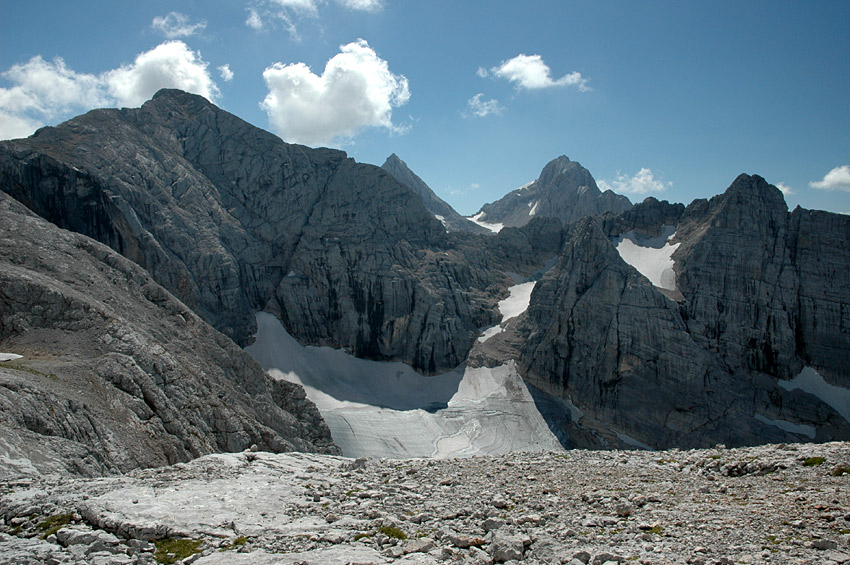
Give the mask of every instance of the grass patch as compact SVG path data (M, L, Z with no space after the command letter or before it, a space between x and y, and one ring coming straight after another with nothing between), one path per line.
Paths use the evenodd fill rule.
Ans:
M50 516L37 525L42 532L41 539L45 539L51 535L54 534L65 525L72 523L73 519L73 514L69 513L64 514L58 514Z
M219 551L226 551L233 550L245 545L248 541L248 538L245 536L237 536L231 543L227 545L222 547Z
M846 474L850 474L850 466L840 465L832 470L831 475L836 477L845 475Z
M178 561L186 558L197 553L201 553L200 546L203 540L181 539L177 539L167 538L154 541L156 551L154 555L158 563L162 563L168 565L172 565Z
M658 525L656 525L646 531L650 534L660 535L659 536L663 535L664 530L662 526Z
M367 533L359 533L354 536L354 541L360 541L360 540L365 538L369 538L371 536Z
M803 462L803 466L807 467L820 466L827 460L823 457L808 457Z
M401 529L391 526L381 526L378 531L382 534L390 538L393 538L401 540L406 540L408 536Z

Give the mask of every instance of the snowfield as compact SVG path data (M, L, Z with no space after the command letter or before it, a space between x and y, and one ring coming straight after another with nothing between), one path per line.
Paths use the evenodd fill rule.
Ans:
M504 331L504 324L509 320L518 316L527 310L530 304L531 294L537 281L528 281L509 288L510 296L497 304L502 318L498 325L485 329L479 337L478 341L483 342Z
M466 218L478 225L494 232L497 233L505 226L501 223L489 223L481 220L481 218L484 214L483 211L476 214L477 215Z
M823 377L813 368L805 367L792 381L779 381L778 385L790 391L799 390L813 395L832 408L850 423L850 389L833 385L825 381Z
M651 238L641 236L632 231L623 234L614 240L616 248L622 259L637 270L651 282L656 287L672 291L677 290L674 267L675 263L671 256L678 248L680 243L670 244L669 240L675 235L675 227L669 226L662 231L662 236Z
M267 313L258 313L256 342L245 349L274 377L301 384L328 424L334 440L345 456L398 458L421 457L441 458L504 453L516 451L561 451L562 447L543 419L513 362L494 368L459 368L444 374L430 377L420 375L402 363L365 361L331 348L302 346L286 332L277 318Z

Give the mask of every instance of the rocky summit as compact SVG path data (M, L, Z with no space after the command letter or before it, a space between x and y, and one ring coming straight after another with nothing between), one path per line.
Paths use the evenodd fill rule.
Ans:
M546 165L537 179L509 193L498 201L484 205L473 220L493 229L523 226L537 216L556 217L566 224L573 223L586 216L601 214L605 212L623 212L631 207L631 203L627 197L615 193L609 190L601 191L589 171L576 162L565 156L561 156Z
M315 454L272 454L254 451L202 457L191 462L101 479L48 480L37 478L0 484L0 564L84 563L113 564L193 563L197 565L348 564L526 563L583 565L654 564L723 565L745 563L843 564L850 561L850 449L844 442L818 445L772 445L753 448L622 452L574 450L562 453L514 454L455 460L413 460L351 459Z

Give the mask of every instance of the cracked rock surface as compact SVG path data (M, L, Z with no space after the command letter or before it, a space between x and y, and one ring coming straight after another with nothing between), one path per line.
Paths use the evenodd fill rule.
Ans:
M850 444L831 443L819 445L771 445L751 448L659 451L571 451L564 453L515 454L443 461L350 459L320 454L275 454L250 451L206 456L188 463L100 479L28 478L0 483L0 563L151 563L164 538L190 540L198 553L172 556L187 564L318 563L567 563L571 564L642 563L726 564L731 563L850 563ZM45 525L62 520L66 522L48 533Z

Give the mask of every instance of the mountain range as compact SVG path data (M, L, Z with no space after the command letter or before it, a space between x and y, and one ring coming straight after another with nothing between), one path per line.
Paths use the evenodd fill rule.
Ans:
M0 288L0 349L23 356L0 364L0 444L8 457L31 461L37 470L61 468L80 474L96 474L186 460L205 453L246 449L335 451L330 432L300 386L270 378L241 348L255 341L258 313L270 314L302 345L330 347L376 362L401 361L427 379L462 366L488 368L515 366L544 420L563 446L665 448L850 439L850 217L798 208L789 212L780 191L756 175L740 175L721 195L683 205L648 199L638 204L598 187L586 168L562 155L545 166L537 180L484 207L471 220L458 215L394 154L380 167L357 163L341 151L288 144L191 94L163 89L141 108L93 111L24 139L0 142L3 284ZM523 284L528 300L510 316L505 312ZM71 452L87 463L72 468L61 462Z

